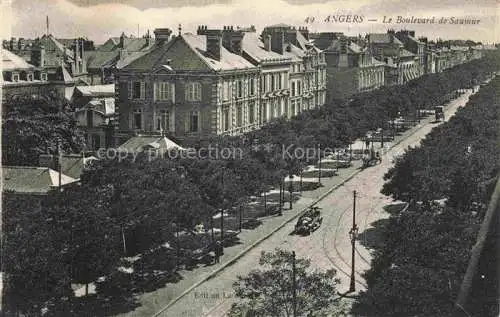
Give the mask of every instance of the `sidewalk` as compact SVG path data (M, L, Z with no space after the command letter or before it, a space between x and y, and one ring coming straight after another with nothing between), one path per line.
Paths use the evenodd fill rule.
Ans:
M321 182L323 186L314 190L302 192L300 198L293 203L293 209L288 209L288 201L285 202L282 216L272 216L261 218L262 224L254 229L250 230L243 229L238 235L239 243L224 249L224 254L220 259L220 263L209 266L202 266L190 271L182 270L178 272L183 279L174 284L168 284L164 287L153 292L139 295L138 300L141 305L136 310L117 316L130 317L157 316L205 281L215 276L221 271L232 264L251 249L256 246L282 227L296 218L307 208L321 199L361 171L361 161L353 161L353 166L348 168L340 168L336 177L322 177ZM420 123L399 135L392 142L384 142L384 148L383 153L434 120L434 116L422 119ZM467 97L470 93L457 97L457 101ZM380 150L380 142L373 145L376 150Z

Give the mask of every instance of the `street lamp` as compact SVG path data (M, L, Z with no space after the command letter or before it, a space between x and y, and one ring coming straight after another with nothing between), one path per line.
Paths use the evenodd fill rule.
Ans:
M358 228L356 224L356 219L355 215L356 209L356 191L354 191L353 194L353 210L352 227L350 231L349 230L349 235L351 242L352 249L351 260L351 270L350 285L349 292L354 292L355 290L355 243L358 233Z
M290 175L290 179L289 186L288 191L289 189L289 203L290 211L292 208L293 192L293 180L294 176L292 175Z
M176 222L172 222L172 228L174 229L176 238L176 255L175 268L177 269L179 265L179 257L180 251L179 253L180 248L179 243L179 235L178 226Z
M322 159L321 154L321 146L319 143L318 147L319 153L319 169L318 182L321 187L321 172L322 166L321 157Z

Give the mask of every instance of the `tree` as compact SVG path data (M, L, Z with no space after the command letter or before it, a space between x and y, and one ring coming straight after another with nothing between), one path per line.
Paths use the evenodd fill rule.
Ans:
M119 259L119 228L116 223L115 219L111 218L109 205L111 193L109 187L101 186L81 189L81 187L66 188L63 192L50 193L44 205L44 212L47 216L47 220L50 227L50 232L60 249L65 250L63 259L70 267L72 281L76 283L85 284L86 288L86 294L88 294L88 284L93 282L115 269Z
M273 252L267 252L263 251L259 262L263 269L252 270L246 277L239 276L238 281L234 283L234 288L239 301L231 307L230 317L240 316L246 311L246 316L272 316L279 317L293 315L293 254L288 251L277 249ZM296 306L297 316L343 316L345 309L340 297L336 296L336 288L340 281L336 277L336 270L330 270L323 272L316 271L310 272L310 260L304 259L295 259L296 273L295 280L296 290Z
M60 100L36 99L28 99L20 102L12 101L3 105L2 124L2 160L4 165L23 165L34 166L38 165L38 159L40 154L56 153L58 139L61 140L61 147L64 152L77 153L84 148L85 144L82 131L78 129L69 105Z
M73 295L70 286L70 276L68 266L60 259L64 250L59 249L52 236L46 221L46 216L41 209L40 198L31 196L24 196L8 193L3 194L2 216L3 220L3 254L2 262L4 274L3 294L4 313L21 314L28 316L41 316L42 309L49 309L49 313L53 311L54 306L64 306ZM62 315L68 315L68 310Z

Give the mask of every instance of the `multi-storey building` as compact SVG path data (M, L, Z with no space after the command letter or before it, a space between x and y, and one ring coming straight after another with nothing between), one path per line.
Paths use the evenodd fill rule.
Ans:
M401 85L420 76L421 76L420 65L420 58L416 55L406 50L403 43L395 36L394 30L388 30L388 33L378 34L371 34L367 35L368 45L371 54L379 60L383 61L388 65L387 70L393 70L395 65L397 72L397 76L396 80L392 80L393 76L386 76L386 84L396 84Z
M366 48L360 46L351 39L341 34L337 34L335 38L328 43L323 42L325 55L327 66L327 79L328 85L327 96L328 100L339 99L346 98L354 94L379 88L384 85L384 64L371 56Z
M307 28L297 28L284 24L276 24L278 25L269 26L264 29L261 35L264 40L270 39L271 45L271 50L282 55L291 55L302 59L302 66L300 72L302 75L302 81L299 88L302 99L300 106L301 110L308 109L312 109L324 105L326 101L326 63L324 53L309 40L309 32Z
M269 36L262 42L255 32L245 32L243 39L243 56L260 69L260 75L258 91L259 97L259 124L264 124L274 118L285 116L290 117L296 114L295 109L290 109L289 99L290 75L290 66L293 62L291 57L276 53L271 50L271 37Z
M86 54L88 74L90 83L94 85L114 83L114 74L118 68L129 63L135 59L145 54L154 44L154 40L150 37L149 30L143 38L137 38L127 37L124 33L119 37L112 37L97 49ZM159 28L156 32L162 32Z
M172 135L179 139L193 139L220 134L236 134L258 127L258 91L260 75L259 69L242 56L242 44L243 32L231 30L212 30L203 25L196 34L186 33L169 40L170 32L164 32L157 35L155 47L145 54L119 70L115 77L118 96L118 104L120 117L119 124L120 130L130 132L146 132L165 131L167 136Z
M418 57L418 77L423 75L425 72L425 44L416 38L415 37L415 31L406 30L402 30L395 33L394 36L402 42L404 46L405 50L406 50L414 54Z
M62 98L69 96L71 90L74 85L74 81L64 67L60 66L54 74L48 74L45 68L29 64L22 58L7 50L1 50L0 55L2 59L2 76L0 80L1 84L1 93L3 102L8 102L12 99L17 99L27 97L37 97L46 96Z

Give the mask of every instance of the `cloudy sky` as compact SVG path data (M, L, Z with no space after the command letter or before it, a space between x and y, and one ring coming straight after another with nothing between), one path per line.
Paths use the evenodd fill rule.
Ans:
M385 32L387 28L415 30L418 36L424 35L432 39L437 37L471 39L486 42L500 42L500 0L186 0L1 0L0 23L4 24L0 30L0 37L7 38L11 36L29 38L44 35L46 27L46 16L49 16L50 32L59 38L85 36L99 44L112 36L118 36L123 32L137 36L138 28L141 36L149 29L168 27L176 32L180 23L184 32L195 32L197 25L202 24L214 27L220 27L224 25L235 25L247 26L254 24L259 32L264 26L281 22L298 26L308 26L311 31L323 31L344 32L351 35L362 34L369 32ZM398 16L432 18L450 17L474 19L480 19L479 25L448 25L382 24L384 16L396 18ZM323 21L330 14L349 14L360 15L364 17L363 23L327 23ZM316 18L313 23L306 24L304 19L309 16ZM367 19L377 19L377 22L368 22Z

